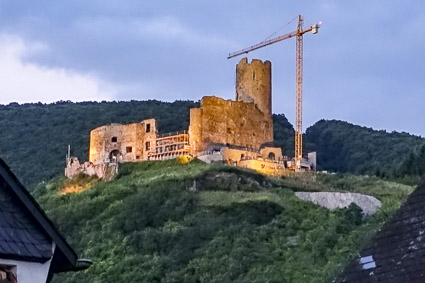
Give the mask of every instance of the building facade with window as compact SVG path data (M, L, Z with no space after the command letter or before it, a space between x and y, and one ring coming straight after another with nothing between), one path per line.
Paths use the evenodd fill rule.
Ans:
M89 161L95 165L100 164L114 162L126 162L148 160L149 155L155 152L155 143L157 135L156 119L146 119L139 123L125 124L112 124L103 126L93 129L90 133Z

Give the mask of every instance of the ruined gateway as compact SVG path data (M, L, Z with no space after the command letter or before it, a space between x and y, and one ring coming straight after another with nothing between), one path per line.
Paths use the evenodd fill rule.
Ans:
M226 100L212 96L202 97L200 108L191 108L190 113L190 125L188 131L162 135L158 135L157 126L155 119L148 119L141 122L126 125L116 124L105 125L92 130L90 136L89 161L81 165L76 157L67 156L67 165L65 169L65 176L71 177L81 172L90 175L96 175L101 178L108 178L113 176L120 162L136 162L150 160L165 160L188 154L207 162L223 162L229 164L252 169L267 175L282 175L285 171L285 161L280 148L273 146L273 124L271 106L271 61L252 60L251 64L244 57L236 66L236 101Z

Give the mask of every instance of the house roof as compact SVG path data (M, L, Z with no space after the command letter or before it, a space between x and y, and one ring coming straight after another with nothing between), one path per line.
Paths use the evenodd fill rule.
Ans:
M22 208L17 199L12 196L3 179L0 182L0 258L20 259L28 261L44 262L50 259L53 255L52 250L51 241L47 234L41 229L38 227L29 211Z
M51 265L52 271L56 272L76 269L77 259L77 255L70 246L60 234L51 221L40 207L11 171L4 161L0 158L0 258L39 262L44 262L53 257ZM52 241L57 245L54 254L52 254Z
M409 197L407 200L393 216L379 231L360 253L359 257L353 260L350 264L335 281L338 282L425 282L425 182L423 181Z

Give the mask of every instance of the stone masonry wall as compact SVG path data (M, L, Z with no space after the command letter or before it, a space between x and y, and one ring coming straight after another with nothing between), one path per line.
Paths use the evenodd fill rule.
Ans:
M119 161L127 161L136 160L136 157L142 155L142 146L139 139L137 137L142 132L143 126L139 123L135 123L126 125L116 124L107 125L95 129L90 132L90 138L89 161L95 164L103 163L105 161L111 158L111 155L116 155Z
M188 131L189 135L191 150L194 155L198 152L206 149L206 146L203 145L202 132L202 109L200 108L191 108L190 111L190 123Z
M217 97L203 97L201 101L201 108L191 109L189 133L192 150L196 152L202 151L208 149L211 145L218 144L224 145L229 144L237 146L259 149L262 144L273 142L273 127L271 115L266 115L257 108L254 103L249 103L238 101L225 100Z
M154 119L148 119L140 123L136 123L123 125L119 124L112 124L99 127L91 131L90 136L89 161L96 165L112 159L112 156L116 156L120 162L125 162L143 160L147 160L148 153L155 150L156 128L156 124Z
M154 119L147 119L141 122L143 129L139 132L137 137L141 144L141 149L142 153L141 158L144 160L148 160L149 154L150 153L154 153L156 150L156 143L157 131L156 120Z
M271 98L271 62L269 61L262 62L261 60L255 59L249 64L247 58L242 58L236 67L236 101L254 102L259 109L266 115L271 115L272 111Z

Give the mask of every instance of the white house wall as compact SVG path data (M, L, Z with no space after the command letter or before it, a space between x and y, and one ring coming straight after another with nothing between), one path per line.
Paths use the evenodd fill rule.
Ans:
M18 283L46 283L51 263L51 259L43 263L31 262L2 259L0 257L0 265L12 266L16 266L16 272ZM57 245L53 242L52 248L53 254Z
M0 259L0 265L16 266L17 275L18 283L44 283L46 282L50 266L51 260L44 263L39 263L19 261L9 260Z

